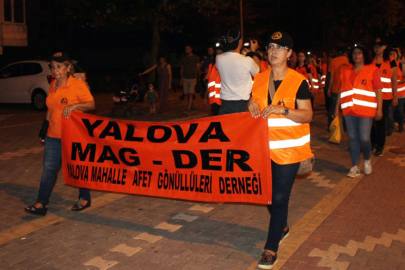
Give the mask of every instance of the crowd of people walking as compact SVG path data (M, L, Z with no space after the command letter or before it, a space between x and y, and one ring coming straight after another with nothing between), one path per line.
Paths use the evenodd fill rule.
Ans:
M269 146L271 155L263 158L271 159L272 185L272 204L267 206L271 215L266 243L257 267L261 269L271 269L276 261L279 245L289 234L288 218L288 205L292 186L301 162L313 157L310 146L310 124L313 114L315 94L323 94L328 121L328 131L332 120L342 114L349 138L352 166L348 171L348 177L372 173L371 156L373 152L376 157L383 156L386 136L391 136L397 121L399 133L403 131L405 96L405 55L397 48L388 48L389 44L382 38L376 38L372 47L373 55L367 46L360 43L337 47L334 54L322 53L321 57L294 48L293 38L287 32L277 31L270 36L262 48L254 38L245 45L239 29L232 27L218 44L208 48L206 58L202 61L194 54L192 45L184 46L185 53L180 62L180 85L184 91L180 97L188 102L183 114L189 115L195 112L195 91L199 87L205 104L209 104L212 116L248 112L255 118L262 117L267 121L269 133ZM67 53L58 53L52 56L50 68L55 79L51 84L47 100L48 112L39 136L45 143L44 168L37 201L24 209L27 213L43 215L47 213L49 200L61 161L60 122L62 114L67 119L74 110L85 111L94 109L95 104L88 88L84 83L71 76L71 61ZM149 112L165 114L170 110L169 95L172 85L172 68L165 56L160 56L158 62L139 74L141 76L156 70L159 79L156 90L153 82L148 82L148 89L144 97L150 105ZM90 189L80 189L78 200L71 210L80 211L91 206ZM158 99L159 103L158 110L155 104ZM361 167L361 153L364 157ZM61 96L63 102L59 104Z

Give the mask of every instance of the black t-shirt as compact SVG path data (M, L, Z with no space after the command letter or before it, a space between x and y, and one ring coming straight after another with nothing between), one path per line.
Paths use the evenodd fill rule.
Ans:
M308 84L306 80L303 80L296 94L296 100L303 100L311 99L311 93L310 93ZM275 91L276 93L278 89L282 81L283 80L275 80L274 83L275 87ZM268 93L268 104L270 105L272 101L270 95L270 93ZM297 108L297 101L295 103L295 108Z
M397 61L393 60L391 61L390 62L390 67L392 68L397 67L396 62ZM379 69L381 65L381 64L382 63L378 64L377 63L375 64Z

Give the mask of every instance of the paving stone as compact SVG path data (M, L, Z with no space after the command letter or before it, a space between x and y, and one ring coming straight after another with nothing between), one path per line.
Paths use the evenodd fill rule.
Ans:
M173 219L177 219L184 220L188 222L191 222L197 219L198 217L199 216L185 214L183 213L179 213L175 215L171 218Z
M159 224L154 227L154 228L159 229L166 230L172 232L174 232L178 230L182 227L184 226L180 225L176 225L170 224L166 222L163 222Z
M127 256L131 256L143 249L139 247L134 247L128 246L125 244L121 244L111 249L110 250L110 251L114 251L123 253Z
M197 205L190 207L189 210L194 211L200 211L204 213L207 213L213 210L215 208L213 207L209 207L198 205Z
M137 239L144 240L150 243L154 243L158 241L163 238L161 236L157 236L146 233L142 233L138 235L133 238L133 239Z
M109 261L105 260L100 257L96 257L88 261L83 264L84 265L94 266L100 269L101 270L105 270L110 268L119 263L116 261Z

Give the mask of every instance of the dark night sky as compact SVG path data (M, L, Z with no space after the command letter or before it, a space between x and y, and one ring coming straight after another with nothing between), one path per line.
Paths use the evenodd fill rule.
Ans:
M4 48L4 55L0 57L0 66L12 61L39 57L47 57L55 50L65 50L70 52L74 57L79 59L87 69L119 69L124 70L131 66L136 66L141 68L143 55L150 52L152 35L150 25L143 23L130 27L126 27L112 24L96 29L78 27L78 23L68 19L63 19L56 25L51 23L53 19L53 11L43 4L44 0L31 0L26 2L29 47L19 48ZM293 36L296 49L311 50L318 54L322 51L331 52L337 43L336 40L330 40L330 36L337 38L339 33L332 33L333 15L342 20L339 12L343 10L352 10L352 14L347 14L347 24L338 26L343 29L350 29L354 27L349 21L354 17L362 15L359 3L366 3L398 1L405 2L405 0L364 0L360 1L350 0L345 1L297 0L244 0L244 25L245 37L253 37L258 38L262 45L269 35L277 30L285 30ZM186 14L176 23L183 24L183 33L161 32L160 52L180 56L186 43L194 45L197 54L204 54L208 45L213 44L218 37L225 34L228 28L239 23L239 2L235 0L235 5L209 21L205 21L202 16L195 13ZM404 46L404 30L390 36L390 40L397 45ZM370 37L376 34L373 28L368 33ZM333 6L337 10L321 10ZM348 43L353 40L341 40Z

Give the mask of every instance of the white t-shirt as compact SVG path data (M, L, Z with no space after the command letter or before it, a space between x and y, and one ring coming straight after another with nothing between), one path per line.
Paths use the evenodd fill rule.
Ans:
M252 77L260 71L259 67L254 61L251 57L247 57L238 53L232 52L226 52L216 56L216 64L221 80L221 87L220 98L223 100L249 100L252 87Z

